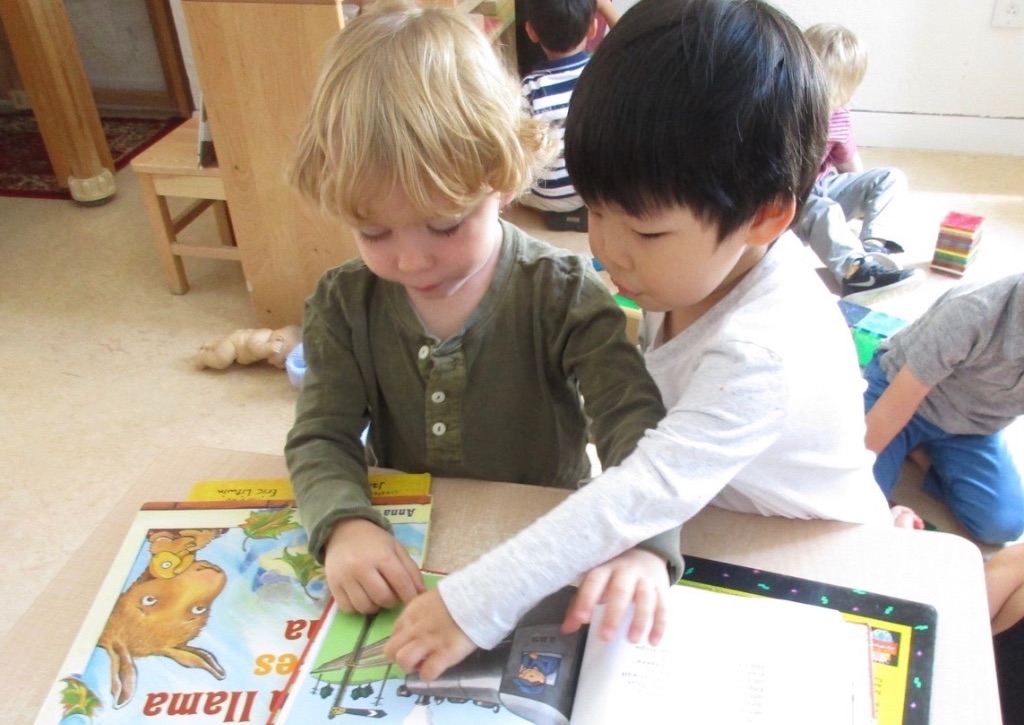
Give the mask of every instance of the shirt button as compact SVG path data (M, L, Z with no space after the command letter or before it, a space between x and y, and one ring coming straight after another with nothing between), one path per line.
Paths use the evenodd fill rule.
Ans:
M418 350L418 355L419 359L424 360L430 355L430 349L428 345L424 345Z
M439 422L432 425L432 431L435 436L442 436L446 431L446 424Z
M436 391L431 394L431 402L438 404L444 402L446 396L444 392L440 391Z

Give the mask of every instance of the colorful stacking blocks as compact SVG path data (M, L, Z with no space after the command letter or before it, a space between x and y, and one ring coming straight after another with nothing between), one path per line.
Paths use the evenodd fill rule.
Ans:
M949 212L941 223L935 251L930 268L958 276L962 276L977 252L981 239L984 217L957 212Z

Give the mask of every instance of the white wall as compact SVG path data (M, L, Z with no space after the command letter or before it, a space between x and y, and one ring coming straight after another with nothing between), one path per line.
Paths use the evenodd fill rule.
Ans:
M202 99L202 93L198 81L198 72L196 68L190 39L184 17L184 11L181 5L181 0L170 0L170 7L175 25L184 64L188 78L191 92L197 111Z
M869 51L869 68L866 79L851 102L860 145L1024 155L1024 28L992 28L991 21L994 0L773 0L775 5L790 14L800 27L828 21L840 23L856 32ZM634 0L613 0L623 10L632 5Z
M113 2L109 0L66 0L66 6L86 75L93 88L139 91L163 91L166 86L149 15L143 2ZM190 40L185 24L181 0L170 0L169 4L176 29L193 100L198 105L201 98Z
M165 85L151 25L144 2L112 3L106 0L66 0L66 8L86 74L93 88L148 91L163 91Z
M839 22L857 33L867 47L870 59L867 77L851 103L859 142L865 146L927 149L1024 155L1024 28L992 28L991 19L994 0L772 0L803 28L821 21ZM118 3L116 12L106 0L67 0L88 76L95 87L161 89L163 81L143 3ZM181 16L180 0L171 1L195 100L200 99L188 38ZM628 9L636 0L613 0L620 9Z

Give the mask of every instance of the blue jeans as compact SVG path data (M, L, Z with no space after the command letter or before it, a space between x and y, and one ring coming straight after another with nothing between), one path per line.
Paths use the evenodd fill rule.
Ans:
M923 489L930 495L943 503L974 537L984 543L999 544L1018 539L1024 531L1024 494L1019 473L1000 433L981 435L950 434L916 414L879 455L874 466L874 476L886 496L890 496L908 454L920 446L932 461L923 478ZM869 411L890 383L879 364L880 353L875 355L863 372L869 386L865 392L865 412Z

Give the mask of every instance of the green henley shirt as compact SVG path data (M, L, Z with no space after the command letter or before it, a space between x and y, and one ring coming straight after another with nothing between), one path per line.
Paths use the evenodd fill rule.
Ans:
M586 259L531 238L504 220L502 250L491 287L460 333L442 342L426 333L401 286L377 277L357 258L325 273L306 303L303 336L306 371L285 453L311 552L322 561L322 548L336 521L360 516L388 529L388 523L369 504L366 463L412 472L429 472L433 475L576 488L591 475L585 445L592 438L604 467L615 465L631 452L642 435L666 414L657 388L647 372L640 352L626 339L624 315ZM681 564L677 529L649 546L668 559L674 570ZM366 449L359 436L369 424Z

